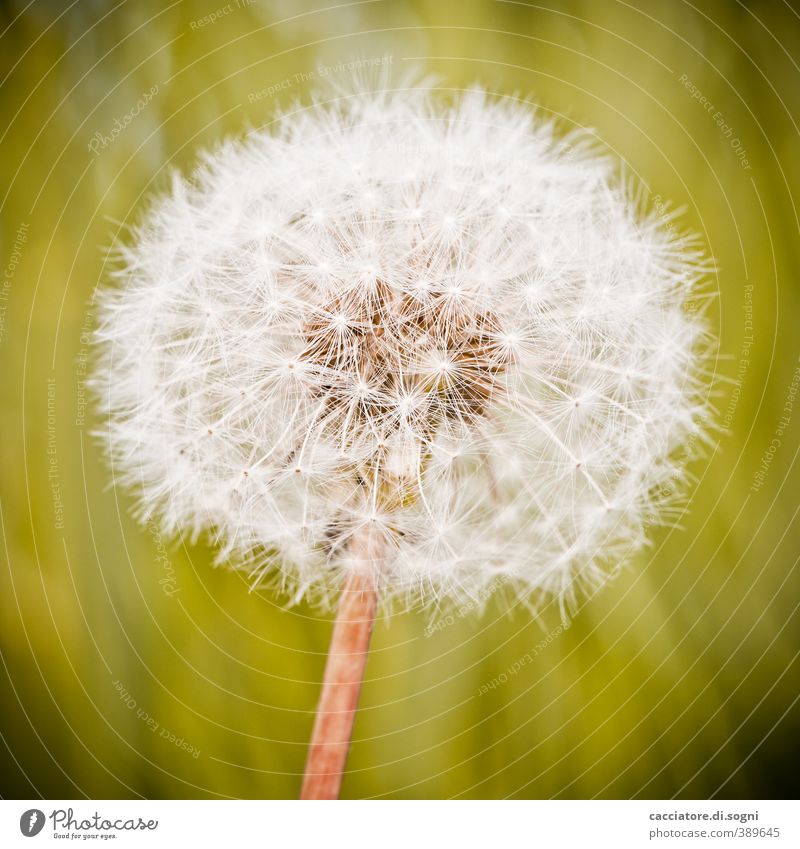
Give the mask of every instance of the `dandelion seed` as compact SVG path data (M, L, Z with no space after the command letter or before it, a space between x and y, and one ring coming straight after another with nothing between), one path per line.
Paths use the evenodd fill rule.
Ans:
M643 545L651 514L674 506L681 475L675 449L704 431L706 408L700 362L709 338L700 312L682 309L709 269L694 241L642 214L609 162L578 136L565 140L528 108L471 91L440 115L428 90L362 94L284 116L275 132L258 132L207 155L190 181L178 179L151 207L120 254L119 286L99 293L101 357L93 380L107 421L103 434L118 482L137 491L140 516L159 517L166 532L211 533L226 560L249 569L258 582L278 586L290 598L327 604L344 588L340 619L358 622L335 632L336 650L365 653L375 604L486 600L499 577L529 604L553 597L568 607L580 586L592 588ZM335 689L334 707L345 719L355 708L353 686ZM315 748L335 786L344 755Z

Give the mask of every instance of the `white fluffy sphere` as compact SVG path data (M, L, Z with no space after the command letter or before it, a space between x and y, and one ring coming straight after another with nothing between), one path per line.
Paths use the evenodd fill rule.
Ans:
M116 480L136 488L141 517L158 518L168 533L209 531L220 543L220 558L251 569L257 580L277 580L294 598L328 599L350 569L373 569L384 600L479 599L502 581L533 602L553 594L569 601L577 584L594 585L644 543L646 527L674 502L684 446L702 432L705 407L698 363L707 335L698 310L687 307L707 266L691 242L634 203L607 160L580 134L561 138L525 104L495 101L474 90L445 108L427 90L355 95L282 116L273 131L258 131L205 155L189 181L176 176L170 191L154 201L122 253L118 285L100 293L100 358L94 379L106 418L103 431ZM365 565L354 556L348 541L367 528L384 554Z

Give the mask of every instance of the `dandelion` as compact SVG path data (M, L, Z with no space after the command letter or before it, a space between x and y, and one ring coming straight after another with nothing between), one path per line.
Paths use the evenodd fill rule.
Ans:
M422 89L352 95L283 116L274 131L258 131L205 155L189 181L176 176L169 191L154 201L119 258L118 285L100 293L101 356L94 380L106 418L104 436L117 482L134 487L142 519L158 518L165 533L212 534L221 560L251 570L255 584L277 586L292 601L341 602L309 759L304 796L337 795L377 604L481 600L502 583L532 607L551 597L568 609L578 588L594 588L643 545L653 516L670 519L683 475L678 448L702 437L706 415L702 358L709 337L699 309L686 310L709 267L695 242L646 211L586 135L565 137L528 107L470 91L447 108Z

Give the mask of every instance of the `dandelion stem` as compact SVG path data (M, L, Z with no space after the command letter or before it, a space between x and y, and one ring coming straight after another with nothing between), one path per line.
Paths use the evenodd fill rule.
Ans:
M342 592L325 669L323 686L317 710L305 771L301 795L301 799L337 799L351 740L356 711L367 659L370 639L374 623L377 600L374 575L354 571L349 577ZM374 542L368 534L358 533L353 539L350 546L351 552L360 558L374 560Z

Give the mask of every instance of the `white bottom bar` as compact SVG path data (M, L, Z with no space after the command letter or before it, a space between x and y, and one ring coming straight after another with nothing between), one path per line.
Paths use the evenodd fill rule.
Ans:
M624 849L628 847L742 847L747 846L800 847L800 805L791 801L385 801L343 802L251 801L5 801L0 801L0 846L88 844L165 847L224 845L228 849L243 847L314 847L358 849L419 849L452 845L462 849L510 849L514 847L580 847Z

